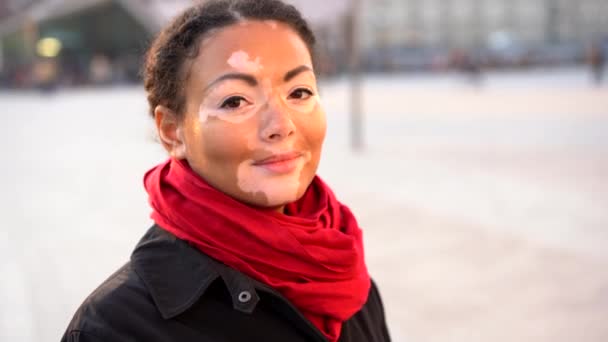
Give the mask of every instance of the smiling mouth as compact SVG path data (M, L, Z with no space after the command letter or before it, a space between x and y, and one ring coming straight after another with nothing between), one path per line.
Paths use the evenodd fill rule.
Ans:
M301 158L303 157L303 153L299 152L289 152L291 153L276 154L253 163L254 166L263 168L268 171L279 174L289 173L296 169L299 163Z

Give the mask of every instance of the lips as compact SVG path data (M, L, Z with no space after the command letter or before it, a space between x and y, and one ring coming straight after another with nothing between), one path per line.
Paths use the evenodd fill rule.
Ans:
M271 172L276 173L288 173L293 171L297 167L299 162L303 155L303 153L299 152L288 152L290 153L275 154L260 160L253 163L254 166L261 167Z

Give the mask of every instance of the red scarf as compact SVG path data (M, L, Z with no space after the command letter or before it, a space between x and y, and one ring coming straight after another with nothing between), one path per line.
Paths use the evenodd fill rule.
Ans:
M359 311L366 302L370 285L370 279L365 265L361 231L353 215L347 207L338 202L331 190L316 176L302 198L286 206L285 211L288 215L249 206L240 202L210 186L190 168L186 161L170 159L145 173L144 182L153 211L151 217L158 225L178 237L191 243L205 254L274 288L289 300L332 342L339 338L342 323Z

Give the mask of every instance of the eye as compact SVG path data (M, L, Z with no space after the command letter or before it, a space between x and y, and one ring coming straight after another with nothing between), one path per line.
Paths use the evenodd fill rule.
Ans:
M220 108L225 109L236 109L240 107L241 107L243 101L246 102L245 98L241 96L232 96L223 101L223 102L220 106Z
M312 91L308 89L304 88L299 88L295 90L289 95L289 98L301 100L304 100L309 98L314 95Z

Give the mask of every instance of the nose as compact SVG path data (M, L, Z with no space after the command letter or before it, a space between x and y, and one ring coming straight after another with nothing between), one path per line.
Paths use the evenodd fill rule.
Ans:
M296 133L296 127L292 119L290 111L280 104L275 102L276 103L269 103L265 106L260 132L262 140L268 141L269 142L280 141Z

